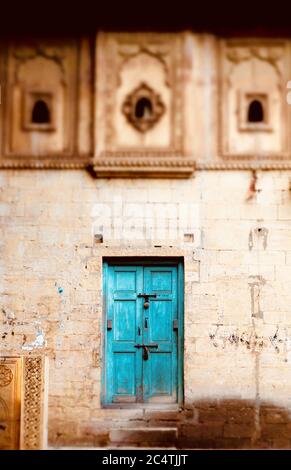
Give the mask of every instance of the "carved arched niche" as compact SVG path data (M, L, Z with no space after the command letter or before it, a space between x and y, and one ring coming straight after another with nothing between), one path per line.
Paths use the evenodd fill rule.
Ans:
M77 115L77 93L76 84L78 76L78 49L73 43L53 40L44 43L37 41L28 44L11 44L8 49L7 86L8 95L4 105L5 140L4 145L5 156L17 159L21 157L31 161L38 159L68 157L72 156L75 149L75 130Z
M195 161L184 153L184 93L181 69L184 51L183 47L184 36L180 34L148 33L99 33L97 44L96 104L98 121L103 123L96 127L94 165L95 175L100 176L132 177L136 176L153 177L186 177L194 173Z
M157 57L143 52L123 62L120 72L120 85L117 89L116 94L116 139L119 146L130 148L136 148L141 150L149 148L166 149L171 145L171 103L173 90L167 84L167 70L164 63ZM147 100L146 115L142 117L136 116L136 105L139 104L139 100Z
M284 41L273 41L257 42L249 40L235 41L230 40L223 43L223 93L221 103L222 122L220 135L222 146L222 154L231 157L247 157L258 156L266 158L283 157L287 154L286 141L286 129L287 121L284 91L284 75L286 54Z

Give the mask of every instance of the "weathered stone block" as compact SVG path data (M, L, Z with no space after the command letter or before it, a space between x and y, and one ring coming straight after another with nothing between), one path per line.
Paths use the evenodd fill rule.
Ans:
M230 424L225 424L223 434L226 438L248 438L252 437L255 431L254 427L249 425L250 424L236 423L228 423Z

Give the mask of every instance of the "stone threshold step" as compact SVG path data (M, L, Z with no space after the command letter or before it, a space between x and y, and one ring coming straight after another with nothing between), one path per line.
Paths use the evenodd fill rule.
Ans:
M130 445L146 447L149 446L174 446L176 442L177 436L177 427L149 427L143 428L137 427L139 428L115 429L110 431L109 437L111 444L116 445L124 446L129 444Z

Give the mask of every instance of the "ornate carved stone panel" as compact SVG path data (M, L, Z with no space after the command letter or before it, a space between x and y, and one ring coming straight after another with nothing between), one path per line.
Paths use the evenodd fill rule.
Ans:
M96 144L94 162L95 174L106 176L186 176L192 173L194 168L194 161L185 155L184 149L183 108L184 101L183 88L183 34L130 33L100 33L97 39L96 118Z
M21 359L17 358L0 358L0 450L18 449L19 445L20 415L20 396L21 374Z
M220 111L221 115L220 138L220 154L225 157L232 158L262 158L273 159L288 157L286 89L287 75L287 42L278 40L229 40L221 42L221 68L222 74L221 81L222 85L221 90Z
M145 83L143 81L139 86L134 89L131 93L127 95L122 106L122 110L128 121L137 130L144 133L148 131L158 123L165 111L165 107L159 95Z
M45 430L44 415L44 390L45 386L44 382L45 374L45 360L41 357L23 357L23 379L22 402L21 435L21 449L25 450L27 449L34 450L43 448L44 444L44 434Z
M84 155L88 156L90 149L90 136L86 129L90 124L91 119L90 110L90 65L87 58L89 54L88 45L84 48L83 43L73 40L51 40L41 41L33 40L25 42L8 44L3 53L3 62L1 82L2 88L2 128L1 149L2 157L0 163L9 166L9 162L15 166L43 166L47 166L80 160ZM86 92L84 92L84 82L86 87ZM85 139L89 141L84 143Z

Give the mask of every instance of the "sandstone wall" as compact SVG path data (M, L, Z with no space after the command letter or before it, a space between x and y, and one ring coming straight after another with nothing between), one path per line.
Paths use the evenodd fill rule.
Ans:
M180 444L197 447L291 447L290 397L291 360L291 295L289 281L291 274L291 238L290 171L259 171L255 194L248 202L246 198L252 176L250 171L197 171L190 180L150 180L94 179L84 171L6 170L1 173L1 343L0 356L39 355L48 356L48 417L49 445L100 445L108 443L109 430L125 427L130 423L178 423ZM116 410L100 409L100 390L102 355L102 257L111 255L132 256L184 256L185 262L185 409L179 413L169 412L167 416L142 410Z

